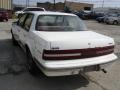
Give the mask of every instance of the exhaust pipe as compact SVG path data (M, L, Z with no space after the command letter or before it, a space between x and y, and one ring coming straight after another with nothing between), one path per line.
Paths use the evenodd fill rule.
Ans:
M108 72L104 69L102 69L103 73L107 73Z

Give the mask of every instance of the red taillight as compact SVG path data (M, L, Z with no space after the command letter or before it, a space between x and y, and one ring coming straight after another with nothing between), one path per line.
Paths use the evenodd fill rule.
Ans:
M43 53L43 59L46 60L63 60L78 59L87 58L99 56L106 55L114 52L114 46L108 46L106 47L93 48L83 49L67 50L44 50Z

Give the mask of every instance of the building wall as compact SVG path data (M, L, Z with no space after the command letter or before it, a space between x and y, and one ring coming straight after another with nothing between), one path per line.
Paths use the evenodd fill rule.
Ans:
M93 8L93 4L82 3L68 2L68 1L65 3L56 3L56 10L64 10L65 5L66 6L73 10L78 10L76 11L85 10L85 8L90 8L91 11ZM38 8L39 7L42 7L46 9L47 10L54 10L54 4L52 3L37 3Z
M93 7L93 4L81 3L70 2L66 2L66 6L74 10L78 10L77 11L81 10L85 10L86 8L90 8L92 11Z
M42 7L46 9L47 10L54 10L54 5L53 3L37 3L37 7ZM64 8L65 4L63 3L56 3L55 7L55 11L56 10L60 11L58 10L64 10Z
M9 9L7 10L12 10L12 0L0 0L0 8Z

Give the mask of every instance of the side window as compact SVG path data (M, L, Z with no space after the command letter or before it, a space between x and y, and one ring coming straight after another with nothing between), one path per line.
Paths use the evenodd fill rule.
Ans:
M22 27L24 23L25 19L27 15L28 14L23 14L25 15L22 15L18 22L18 25Z
M31 11L29 10L31 9L27 8L23 11Z
M25 30L29 31L31 25L34 15L33 14L29 14L26 19L23 27L24 27Z

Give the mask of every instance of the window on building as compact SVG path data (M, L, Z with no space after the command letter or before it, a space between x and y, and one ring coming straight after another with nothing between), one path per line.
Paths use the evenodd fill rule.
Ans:
M84 10L91 10L91 7L84 7Z

